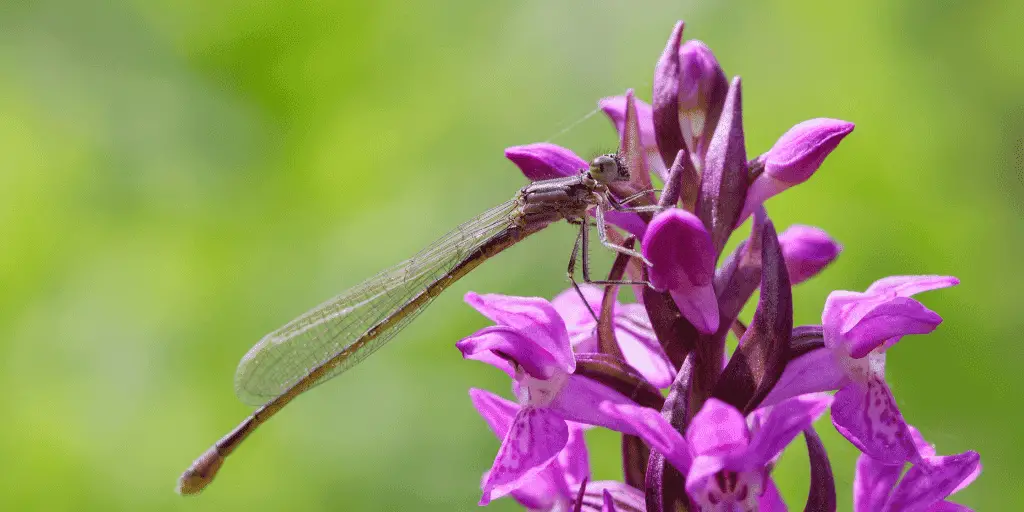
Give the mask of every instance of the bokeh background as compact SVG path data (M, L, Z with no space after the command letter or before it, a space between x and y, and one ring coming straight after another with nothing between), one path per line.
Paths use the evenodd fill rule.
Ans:
M822 226L847 247L832 269L795 290L797 323L817 323L824 298L833 289L861 290L877 278L898 273L948 273L961 277L963 285L922 297L947 320L932 336L909 338L890 353L888 373L903 412L945 454L976 448L986 467L981 479L955 498L980 510L1021 510L1022 333L1020 253L1024 250L1024 37L1019 33L1024 3L867 0L859 2L471 2L10 0L0 14L0 492L1 510L475 510L480 474L489 466L499 444L469 404L468 386L508 393L507 377L486 366L461 360L453 342L487 323L459 299L466 290L552 297L562 289L571 228L556 226L487 264L448 293L393 343L356 369L297 401L232 455L215 484L198 498L174 494L175 479L191 460L251 411L233 396L232 377L238 360L264 333L382 268L403 259L457 223L507 198L525 181L502 155L503 147L550 139L586 155L616 147L615 134L600 113L582 121L600 98L632 88L649 100L653 66L676 19L688 21L686 36L707 41L729 74L743 76L748 154L758 155L795 122L822 115L855 121L858 127L811 181L770 201L769 210L780 228L796 222ZM849 510L855 451L824 421L822 430L835 465L841 510ZM776 472L791 507L802 508L808 469L798 442ZM595 479L620 477L616 435L597 431L589 438ZM514 501L501 500L494 510L515 510Z

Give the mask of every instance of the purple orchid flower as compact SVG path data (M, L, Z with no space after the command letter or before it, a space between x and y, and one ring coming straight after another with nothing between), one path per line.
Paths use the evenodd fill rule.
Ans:
M944 500L971 483L980 473L982 469L978 452L971 451L949 456L936 456L934 448L923 439L917 430L910 427L911 434L922 460L911 467L900 480L904 464L888 465L863 454L858 458L854 484L854 512L970 512L970 508Z
M510 491L511 496L529 510L546 511L567 510L575 496L573 489L578 488L590 475L587 451L583 438L583 427L577 423L569 422L569 433L567 443L550 462L531 477L520 480L519 486ZM520 409L519 404L504 399L492 393L477 389L470 389L470 396L477 410L500 439L504 439L511 429L516 416ZM485 473L484 482L491 476Z
M800 225L793 225L778 236L785 261L791 285L796 285L816 275L827 266L832 263L842 250L842 246L834 240L824 231L815 227Z
M492 467L483 477L481 504L508 494L532 510L664 512L682 507L697 511L742 510L783 511L787 509L769 473L783 450L801 431L808 446L811 480L806 510L836 510L835 482L825 447L811 425L830 405L832 425L860 450L854 501L855 511L964 511L946 499L981 473L977 452L939 457L903 419L884 377L885 352L905 335L932 332L942 319L911 297L918 292L956 285L955 277L901 276L879 280L863 292L836 291L826 301L820 326L793 326L791 287L820 273L843 249L823 230L796 224L777 237L763 205L767 199L810 178L855 125L842 120L818 118L795 125L761 156L747 160L740 78L727 78L712 52L701 41L684 41L681 21L674 28L656 65L650 105L635 98L633 90L598 102L619 133L619 157L630 172L630 181L608 185L612 195L638 206L658 205L659 211L608 211L605 218L640 241L640 252L648 262L617 260L609 279L648 280L652 286L635 290L641 304L613 304L600 326L611 327L617 347L605 345L610 339L571 290L548 302L543 299L467 294L466 301L497 324L458 342L465 358L488 362L510 375L518 404L480 390L470 390L473 402L502 443ZM588 163L567 148L542 143L507 148L506 154L530 181L557 178L585 172ZM622 432L623 481L588 482L587 452L580 433L591 424ZM737 226L752 214L755 218L752 234L715 268ZM602 293L598 287L583 286L584 303L601 312ZM754 318L744 322L743 307L761 289ZM725 347L729 331L742 338L732 355ZM615 228L604 233L615 243L626 244L626 236ZM650 172L665 186L656 197ZM658 390L669 386L667 398Z
M766 468L799 433L810 426L828 407L833 398L824 394L811 394L789 399L771 408L759 422L760 426L751 432L743 415L735 408L714 398L709 399L688 425L685 438L659 413L652 409L628 405L606 403L601 406L606 412L632 424L650 446L664 455L686 478L686 490L692 500L703 510L730 510L736 506L765 511L786 510Z
M864 453L886 464L898 464L919 459L909 431L884 378L885 352L905 335L929 333L941 323L941 317L909 297L920 292L952 286L958 283L957 278L941 276L894 276L877 281L864 292L836 291L828 297L822 316L824 347L797 358L788 364L781 378L763 403L767 405L789 397L815 391L838 390L832 410L833 423L840 432Z
M653 264L648 268L651 285L657 290L670 292L681 313L702 333L714 333L719 327L718 303L713 286L715 258L715 251L710 237L701 220L691 213L682 209L672 208L657 215L649 225L642 242L642 254Z
M818 118L799 123L784 134L769 151L756 159L755 164L761 168L761 172L748 189L746 200L738 224L751 215L764 201L786 189L804 182L816 172L824 160L846 136L853 131L855 124L836 119Z
M612 313L612 323L615 330L615 336L626 362L634 368L649 382L658 388L667 388L674 378L674 370L663 349L657 340L643 306L639 304L623 304L616 301ZM600 311L604 291L598 286L584 284L579 287L586 300L586 306L581 302L579 294L573 289L565 290L552 300L552 305L566 324L572 348L575 353L598 352L597 322L586 308L590 307L592 311Z
M544 299L493 295L481 295L471 292L466 294L465 301L498 325L483 329L456 343L465 358L486 361L507 373L514 380L513 389L521 404L504 438L493 465L482 487L481 505L521 487L548 466L569 443L568 421L601 426L628 434L634 434L632 426L619 418L605 414L597 406L604 402L631 405L637 404L620 393L591 379L574 374L576 363L565 324L551 303Z

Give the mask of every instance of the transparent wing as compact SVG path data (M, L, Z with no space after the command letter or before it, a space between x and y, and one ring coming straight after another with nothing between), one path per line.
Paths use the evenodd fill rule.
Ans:
M306 375L361 338L372 327L395 313L432 283L447 274L466 257L508 226L511 212L517 207L515 201L509 201L490 210L456 228L413 257L376 275L306 313L264 337L242 358L235 375L236 393L243 402L253 405L263 404L277 397ZM357 350L344 362L320 378L317 385L347 370L386 343L428 304L403 318L391 328Z

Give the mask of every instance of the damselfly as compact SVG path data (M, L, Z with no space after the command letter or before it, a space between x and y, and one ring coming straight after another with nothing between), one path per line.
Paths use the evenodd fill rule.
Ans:
M209 484L224 461L252 432L300 394L350 368L388 342L439 294L484 261L556 221L565 220L581 227L570 259L569 274L574 286L573 271L577 256L582 248L584 281L602 284L638 284L632 281L595 281L590 279L587 258L589 223L588 211L593 209L600 242L611 250L644 260L638 252L609 241L605 227L605 212L609 209L643 212L656 211L657 206L628 207L624 205L651 191L616 200L609 191L609 183L629 180L629 171L616 154L598 156L577 175L535 182L522 188L512 199L461 225L413 257L373 277L299 317L261 339L241 360L235 376L236 392L244 402L261 407L199 457L179 478L178 493L196 494Z

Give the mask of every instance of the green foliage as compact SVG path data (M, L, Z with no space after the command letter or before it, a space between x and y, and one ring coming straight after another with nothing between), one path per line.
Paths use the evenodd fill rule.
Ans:
M0 435L0 510L474 510L481 471L488 468L499 444L469 404L467 386L506 391L507 378L480 364L461 360L453 342L487 323L459 301L465 290L548 296L560 292L572 231L555 227L492 261L441 299L391 345L348 374L299 399L230 458L215 484L198 498L175 496L174 480L193 458L250 411L233 397L232 376L239 357L264 333L382 268L403 259L458 222L511 196L524 180L500 152L506 146L544 140L594 109L596 100L632 87L648 100L653 66L675 19L687 19L687 37L706 40L730 75L743 75L748 153L760 154L792 124L818 115L855 121L858 127L811 181L768 202L779 229L796 222L822 226L847 247L835 266L794 291L797 323L818 323L824 297L835 288L861 290L878 277L903 273L947 273L961 277L962 286L922 297L947 320L934 335L909 339L890 354L888 375L906 417L946 454L976 448L987 468L979 481L956 497L980 510L1020 509L1021 482L1011 477L1022 459L1020 340L1023 325L1015 299L1024 284L1018 261L1024 245L1024 80L1021 2L973 2L951 7L924 1L701 3L661 2L649 5L529 2L185 2L44 0L6 3L0 28L0 382L5 390ZM586 155L616 145L610 125L596 115L554 139ZM834 460L842 510L848 510L855 451L824 422L823 437ZM805 495L806 467L798 442L778 468L785 496L796 509ZM602 432L591 443L596 479L619 477L616 437ZM516 509L505 499L495 509Z

